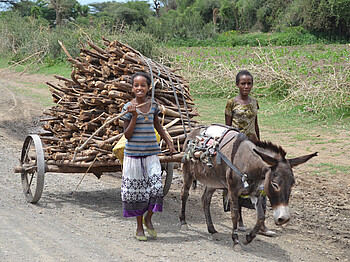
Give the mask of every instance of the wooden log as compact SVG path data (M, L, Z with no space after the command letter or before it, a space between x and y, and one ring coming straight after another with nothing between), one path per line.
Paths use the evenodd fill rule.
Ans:
M176 69L171 69L145 57L136 50L117 41L106 40L103 44L108 45L106 49L99 47L92 43L88 45L93 49L82 49L81 56L76 59L68 58L74 67L71 74L71 79L59 78L64 81L65 86L51 87L53 99L59 105L44 113L52 119L47 121L43 128L58 140L42 140L46 144L56 146L44 150L54 157L62 159L80 157L98 157L98 161L108 161L115 158L111 153L112 146L120 139L123 131L123 121L114 118L97 136L96 132L101 125L121 112L122 107L134 97L131 93L131 74L136 72L145 71L149 74L152 69L155 82L154 88L156 101L165 108L160 116L162 124L170 131L172 139L176 148L181 149L185 136L180 118L182 118L188 130L188 123L187 114L188 113L192 126L196 121L191 119L199 113L193 108L194 104L189 92L189 86L186 80L175 73ZM74 149L82 142L86 143L86 149L81 151L79 157ZM173 88L176 92L180 107L178 109ZM187 112L184 105L186 102Z
M107 139L103 141L98 143L98 145L101 149L104 145L105 144L112 144L116 141L117 141L122 137L123 133L119 133L121 134L118 134Z
M89 50L84 48L80 50L87 55L88 55L95 58L102 59L106 61L108 61L108 57L99 53L95 52L94 52L91 50Z
M166 155L160 155L159 158L161 163L174 162L181 162L184 155L184 153L182 152L180 153L172 155L174 156Z
M89 41L87 42L90 47L94 49L98 52L106 56L109 56L108 52L103 49L99 47L93 43Z
M167 130L170 135L172 136L176 136L184 133L184 131L183 127L178 127L180 128L172 128Z
M75 68L73 68L71 73L71 77L74 83L75 84L80 87L83 85L77 80L78 79L74 76L76 75L76 71Z
M132 97L130 94L118 91L112 90L108 92L108 97L111 98L125 99L129 100L133 99L133 95Z
M70 79L66 78L62 76L56 75L53 76L56 78L56 79L64 81L68 84L74 85L75 84L74 81L73 81Z

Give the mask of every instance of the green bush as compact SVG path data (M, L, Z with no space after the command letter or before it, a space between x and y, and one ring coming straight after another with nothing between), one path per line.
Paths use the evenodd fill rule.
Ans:
M30 17L21 17L15 12L1 13L0 20L0 53L9 55L11 63L24 61L38 63L42 61L52 66L61 63L67 59L58 41L62 42L72 57L78 57L82 46L87 46L87 41L93 42L103 48L102 36L125 43L138 50L146 56L151 57L161 56L160 52L158 49L159 44L155 37L147 33L139 32L126 28L119 30L117 25L112 28L106 27L104 22L102 21L91 26L87 23L87 19L82 18L75 22L71 22L62 26L51 28L45 19L37 19Z
M293 46L300 45L323 44L327 44L335 42L323 37L314 35L307 31L303 27L299 26L297 27L291 27L285 28L279 32L269 33L253 33L241 34L233 30L219 34L211 43L210 45L215 46L225 46L229 47L242 46L252 46L250 47L259 46Z
M133 30L128 30L122 34L116 35L114 40L117 40L129 45L131 47L137 50L143 55L147 57L156 59L157 61L157 58L162 56L160 49L159 50L160 45L156 39L155 37L150 34L143 32L137 32Z
M261 96L265 97L268 96L272 98L283 99L287 97L288 97L291 88L291 84L289 84L284 81L278 80L277 78L277 80L271 83L272 84L264 88L261 88L261 87L253 91L257 96Z
M182 13L177 10L171 10L159 18L153 17L149 17L146 21L146 25L143 30L153 35L158 39L164 42L176 42L180 40L184 40L184 45L190 39L203 41L204 40L213 38L215 36L214 27L212 23L205 23L199 13L199 12L194 9L188 8Z

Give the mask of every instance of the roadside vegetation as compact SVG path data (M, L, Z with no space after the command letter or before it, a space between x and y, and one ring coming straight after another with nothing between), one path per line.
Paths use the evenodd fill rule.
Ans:
M146 56L182 69L181 73L189 80L193 96L200 110L207 113L202 114L202 122L210 121L221 115L226 99L235 95L235 75L241 69L249 69L255 77L254 95L261 101L261 110L269 124L284 122L295 125L333 123L349 128L350 103L350 48L348 44L350 37L350 0L334 1L313 0L301 1L249 0L179 0L146 2L140 1L94 3L87 6L79 4L76 0L52 0L48 1L0 0L3 5L0 14L0 64L2 68L14 69L23 72L37 72L50 75L56 74L69 77L71 68L58 41L62 42L73 57L79 56L80 48L87 45L87 40L103 47L102 36L112 40L116 39L129 45L138 50ZM273 118L287 118L294 121L279 121Z
M255 77L255 84L254 95L260 98L266 98L275 104L266 110L273 112L286 112L292 114L316 116L317 119L345 119L349 117L350 105L350 87L349 83L350 77L350 45L312 45L310 46L284 47L248 47L226 48L172 48L170 53L174 53L174 61L183 67L185 75L191 81L192 95L203 97L223 97L228 98L234 96L236 91L235 84L235 74L242 69L249 69Z

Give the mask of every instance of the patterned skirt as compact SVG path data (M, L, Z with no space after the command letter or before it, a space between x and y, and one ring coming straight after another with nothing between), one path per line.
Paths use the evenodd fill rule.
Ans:
M163 202L163 191L161 173L161 167L158 155L149 155L151 156L138 157L124 156L123 167L123 172L121 190L121 194L123 206L123 213L124 217L142 216L146 211L150 210L154 212L162 212Z

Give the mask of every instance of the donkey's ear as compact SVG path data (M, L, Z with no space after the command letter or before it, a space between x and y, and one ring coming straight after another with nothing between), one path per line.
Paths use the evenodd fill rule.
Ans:
M259 150L253 149L253 151L261 157L264 162L271 166L273 166L277 165L278 161L278 160L270 156L258 151Z
M315 152L315 153L299 157L291 159L287 159L289 162L292 168L293 167L294 167L298 165L302 164L306 162L310 159L315 156L317 156L317 153L319 152Z

